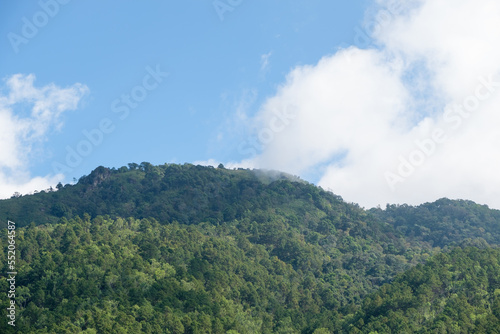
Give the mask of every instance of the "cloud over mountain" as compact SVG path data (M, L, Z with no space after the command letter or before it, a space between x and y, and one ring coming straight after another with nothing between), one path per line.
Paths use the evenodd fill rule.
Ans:
M263 148L252 160L259 167L272 168L302 175L316 175L320 185L333 191L346 199L367 206L389 203L419 203L443 197L470 199L500 208L500 176L496 170L500 163L499 147L500 103L500 2L486 0L474 1L429 0L408 2L383 0L363 27L356 27L353 44L321 59L316 65L299 66L291 71L277 93L263 104L253 121Z

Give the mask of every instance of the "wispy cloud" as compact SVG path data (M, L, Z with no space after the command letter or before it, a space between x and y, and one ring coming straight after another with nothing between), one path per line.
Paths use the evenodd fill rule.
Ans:
M207 166L218 167L221 163L223 164L225 168L229 169L242 168L248 169L252 169L257 167L253 162L251 159L237 162L232 161L228 162L224 162L218 161L214 159L208 159L210 160L200 161L196 161L192 163L195 165Z
M270 63L270 59L272 55L272 52L269 52L269 53L261 55L261 66L260 70L262 74L266 74L264 73L268 70Z
M498 130L500 123L500 43L500 2L488 0L471 1L431 0L411 1L379 0L380 9L373 14L385 20L373 30L371 48L361 49L353 46L321 59L318 64L298 67L291 71L277 93L263 104L253 121L265 128L277 112L285 106L294 106L295 120L281 129L253 160L253 164L260 167L278 169L300 175L318 173L319 185L332 190L346 199L369 207L387 203L419 203L445 196L453 198L467 198L500 208L500 177L496 167L500 165L500 137ZM413 170L391 185L387 175L400 175L401 165L410 160ZM441 141L429 144L437 130L440 134ZM386 9L399 7L398 15ZM262 57L264 66L269 57Z
M45 189L61 180L63 175L31 177L29 170L33 146L47 140L49 134L52 129L59 130L62 126L61 116L65 111L76 109L81 98L89 91L85 85L78 84L65 88L61 88L53 84L38 88L34 86L35 76L31 74L29 75L16 74L4 80L5 84L0 94L0 198L10 197L14 192L25 193L38 189Z
M225 121L216 129L214 137L215 137L209 145L211 151L233 151L238 150L238 144L250 135L256 124L251 116L251 112L256 100L258 97L258 92L254 89L245 89L238 96L234 96L226 94L222 96L224 107L227 108Z

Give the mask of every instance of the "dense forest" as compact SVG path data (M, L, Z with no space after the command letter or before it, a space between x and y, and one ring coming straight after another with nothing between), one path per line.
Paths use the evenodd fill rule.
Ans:
M155 166L142 162L115 169L99 167L73 185L59 185L53 189L0 201L0 237L4 246L8 237L7 220L16 221L17 272L16 283L17 320L15 330L4 321L0 322L0 333L352 333L500 333L500 212L469 201L444 199L418 206L396 205L367 210L291 175L271 171L219 168L170 164ZM0 254L2 273L8 272L6 247L2 247ZM0 279L0 290L8 291L7 277ZM5 312L9 299L1 298L0 306Z

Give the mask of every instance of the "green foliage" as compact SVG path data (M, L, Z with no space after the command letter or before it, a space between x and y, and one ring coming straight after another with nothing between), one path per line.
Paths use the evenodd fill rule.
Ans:
M19 221L22 227L33 221L38 224L55 223L62 217L68 218L73 215L83 216L85 212L94 217L98 215L109 215L113 217L129 217L142 218L153 217L165 223L175 221L186 224L195 224L206 221L219 223L241 217L256 207L263 209L275 204L285 203L287 199L306 189L314 189L317 193L317 188L289 175L283 173L242 170L234 170L197 166L187 164L182 166L171 164L156 166L144 162L139 165L130 163L128 168L123 166L117 170L101 167L96 168L90 175L81 177L77 185L67 185L54 192L41 192L33 196L24 196L0 201L0 217ZM276 180L300 181L302 188L290 187L283 189L278 184L268 187L269 183Z
M474 247L452 249L451 253L441 253L429 259L425 265L419 265L400 275L390 284L384 285L380 290L366 298L356 316L344 327L352 332L369 333L375 331L382 333L498 333L500 329L500 320L498 311L500 278L500 249L496 248L479 249Z
M17 277L18 293L18 330L31 333L45 329L48 333L71 332L126 333L224 333L231 330L242 334L267 332L286 333L297 333L322 312L329 312L329 307L321 300L327 285L311 275L305 276L296 271L291 264L284 262L270 252L271 248L250 242L233 226L221 228L206 224L191 226L177 224L161 225L154 219L113 219L99 216L91 220L87 215L85 219L75 218L51 225L32 225L18 229L19 273ZM0 285L5 286L7 281L2 277ZM3 253L0 262L7 262Z
M499 332L500 304L500 277L498 249L492 248L500 242L500 212L468 201L452 201L444 199L417 207L402 205L367 211L315 186L283 173L169 164L157 166L144 162L115 169L100 167L74 185L58 185L57 190L0 201L0 226L8 219L16 221L18 261L18 331L28 333L348 333L493 333ZM6 272L6 251L1 249L0 262ZM1 334L10 330L4 321L0 326ZM0 288L7 291L5 277L0 279ZM6 228L1 228L0 239L6 240ZM0 307L6 309L6 298L0 300Z
M428 203L415 207L407 205L387 205L386 210L376 209L369 210L378 218L389 223L406 236L430 243L435 247L444 247L448 245L453 245L483 247L488 244L500 244L500 211L490 209L485 205L479 205L471 201L461 200L451 200L444 198L432 203Z

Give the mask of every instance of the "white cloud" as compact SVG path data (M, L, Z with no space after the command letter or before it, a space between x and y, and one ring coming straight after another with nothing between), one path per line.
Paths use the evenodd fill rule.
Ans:
M46 140L51 129L60 129L62 125L61 114L68 110L76 109L80 100L89 91L86 86L78 84L65 88L60 88L53 84L38 88L34 86L35 75L28 75L16 74L6 79L4 88L0 92L0 198L9 198L14 192L25 193L45 189L54 185L63 178L62 175L38 177L32 177L29 172L29 167L33 146Z
M278 169L295 174L305 175L320 171L319 184L352 201L368 207L388 203L421 203L443 197L471 199L500 209L500 174L496 171L500 163L500 112L500 43L500 2L488 0L423 0L417 1L379 0L380 9L374 15L381 20L371 37L378 48L362 49L352 47L324 57L317 65L296 67L274 96L266 101L255 118L263 149L253 160L258 167ZM388 175L399 177L391 189ZM279 117L286 109L294 111L290 117ZM413 166L405 166L407 160L412 162ZM392 8L401 8L398 14Z

